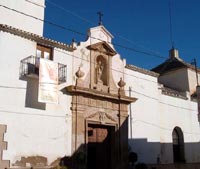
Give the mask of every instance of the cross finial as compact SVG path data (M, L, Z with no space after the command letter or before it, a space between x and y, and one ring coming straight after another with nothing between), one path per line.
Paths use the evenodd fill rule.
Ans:
M102 18L103 14L100 10L99 12L96 13L99 15L99 23L97 24L102 25Z

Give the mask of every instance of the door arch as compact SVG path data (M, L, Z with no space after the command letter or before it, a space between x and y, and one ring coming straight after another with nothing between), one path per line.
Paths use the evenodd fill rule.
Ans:
M180 162L185 162L184 147L184 138L183 133L181 129L182 128L176 127L175 127L172 133L173 147L173 155L174 161L175 163Z

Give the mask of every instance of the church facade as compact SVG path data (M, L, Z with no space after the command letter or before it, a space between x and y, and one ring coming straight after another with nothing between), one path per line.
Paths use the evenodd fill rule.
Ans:
M0 12L4 15L0 15L0 47L1 51L0 60L0 102L0 169L20 167L54 167L58 165L68 165L74 167L83 166L89 168L100 168L111 169L128 167L129 154L133 152L137 154L137 163L144 163L154 166L169 165L173 166L177 164L200 163L199 151L200 145L199 110L198 112L200 70L182 60L176 49L170 50L168 59L150 71L128 64L115 49L112 43L113 35L102 25L88 29L87 40L79 43L73 42L69 45L43 37L43 23L30 17L22 15L16 11L28 12L24 9L29 9L29 13L37 18L44 18L45 0L19 0L20 6L18 6L11 0L3 0ZM21 25L21 19L26 21Z

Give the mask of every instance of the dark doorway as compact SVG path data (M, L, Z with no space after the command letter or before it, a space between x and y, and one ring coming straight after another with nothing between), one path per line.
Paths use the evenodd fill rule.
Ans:
M114 127L104 125L92 124L88 124L88 140L87 159L87 168L90 169L111 169L111 158L112 146L113 139Z
M175 127L172 134L173 140L173 152L174 160L175 164L177 162L185 162L184 153L184 140L182 131L179 127Z

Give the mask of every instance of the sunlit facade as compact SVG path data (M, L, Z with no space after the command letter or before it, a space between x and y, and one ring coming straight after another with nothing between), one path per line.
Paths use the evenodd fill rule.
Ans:
M132 151L137 154L137 163L144 163L156 167L167 165L171 168L175 164L191 164L200 162L199 151L200 132L199 127L198 100L197 80L200 79L200 70L182 60L176 49L170 50L168 60L149 71L126 63L126 56L122 56L116 51L112 43L113 35L102 25L88 29L88 38L85 42L65 44L43 37L43 22L37 21L32 17L25 16L15 11L21 11L26 14L27 7L32 16L43 19L44 15L45 2L37 0L19 0L17 6L12 0L4 0L0 9L0 49L1 53L0 60L0 169L19 167L54 167L60 165L75 167L85 166L89 169L100 168L108 169L121 168L127 168L129 163L129 155Z

